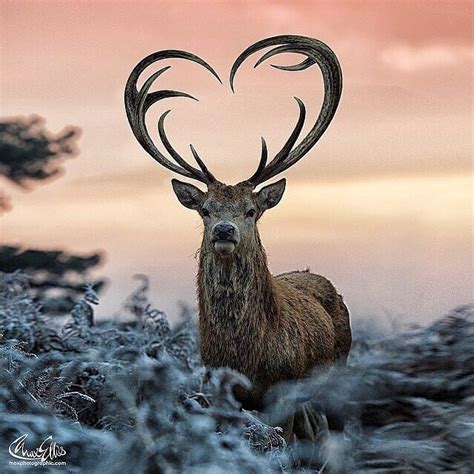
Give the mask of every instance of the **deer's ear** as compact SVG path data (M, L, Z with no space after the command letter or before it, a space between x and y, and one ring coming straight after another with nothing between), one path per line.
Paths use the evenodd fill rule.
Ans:
M180 203L184 206L190 209L196 210L200 208L204 199L205 193L193 185L180 181L176 179L172 179L172 186L175 193Z
M280 201L283 195L285 189L286 183L286 179L283 178L275 183L269 185L264 187L257 193L257 197L258 203L262 211L275 207Z

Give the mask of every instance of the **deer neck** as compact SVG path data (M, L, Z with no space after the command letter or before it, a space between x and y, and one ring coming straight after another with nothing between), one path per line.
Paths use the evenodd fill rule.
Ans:
M268 267L266 254L257 233L256 244L249 247L243 246L235 251L232 256L224 258L217 255L203 242L201 249L198 277L198 291L200 311L200 317L212 323L225 324L239 324L249 320L260 321L264 318L269 319L275 317L277 313L277 307L271 274Z

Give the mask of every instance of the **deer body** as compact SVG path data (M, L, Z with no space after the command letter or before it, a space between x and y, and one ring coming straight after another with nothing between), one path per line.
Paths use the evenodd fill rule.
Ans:
M257 227L227 259L215 252L211 241L204 236L200 253L198 278L199 320L201 356L204 364L211 367L229 367L242 373L250 379L253 385L252 393L240 392L239 397L246 408L261 408L263 396L267 389L279 381L304 377L315 367L324 366L347 356L351 340L348 311L331 283L324 277L305 271L272 276L268 268L266 253L261 243ZM221 198L221 205L226 206L226 200L234 202L239 200L239 188L226 186L228 194L213 192L213 198Z
M260 162L255 172L250 178L235 185L225 185L213 176L192 146L191 151L199 169L191 165L170 145L163 124L169 111L161 115L158 124L158 131L162 144L171 158L167 157L155 145L148 131L145 116L148 109L156 102L171 97L194 98L183 92L168 90L149 92L152 85L169 67L158 70L137 88L139 77L151 64L164 59L176 58L193 62L206 69L220 81L219 77L212 67L202 59L185 51L169 50L153 53L139 62L130 75L125 90L126 113L134 135L145 150L161 165L181 175L204 183L208 187L205 192L190 184L172 179L173 190L182 205L198 212L205 224L198 273L199 319L202 361L207 365L215 367L229 367L246 375L253 383L252 393L241 393L245 407L260 407L264 392L272 385L282 380L304 377L314 368L327 365L338 359L345 359L350 349L351 335L347 308L331 283L323 277L307 272L295 272L274 276L270 274L265 253L257 228L257 222L265 211L277 205L282 198L286 181L282 179L257 191L257 186L285 171L306 155L322 136L335 114L342 91L342 72L336 56L328 46L316 39L292 35L284 35L265 39L250 46L235 60L230 73L230 85L233 91L236 72L249 55L272 46L257 62L255 67L282 53L295 53L306 57L302 62L289 66L273 66L283 71L301 71L317 64L323 74L324 98L319 116L305 137L296 145L305 122L306 110L302 101L295 97L299 108L299 117L293 131L280 151L267 164L268 152L263 137Z
M210 256L201 258L198 277L199 319L201 356L204 364L211 367L229 367L246 375L254 385L251 393L241 392L239 397L247 409L261 409L264 392L279 381L304 377L316 367L326 366L339 358L347 356L351 341L348 312L341 298L327 279L309 272L295 272L272 276L267 267L264 249L260 247L255 255L236 265L226 265Z

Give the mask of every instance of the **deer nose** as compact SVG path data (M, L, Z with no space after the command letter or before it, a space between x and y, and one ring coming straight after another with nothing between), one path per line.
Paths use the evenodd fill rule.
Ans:
M218 223L220 224L216 224L213 230L214 237L219 240L229 240L233 237L235 232L235 226L229 223Z

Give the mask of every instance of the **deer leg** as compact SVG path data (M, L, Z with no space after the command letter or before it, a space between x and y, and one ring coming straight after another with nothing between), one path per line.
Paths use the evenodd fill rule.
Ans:
M329 433L328 423L326 417L307 403L304 403L300 412L295 415L294 431L299 439L304 439L319 443L326 441L328 437Z
M283 430L283 432L281 435L285 440L286 443L289 444L294 434L294 423L295 415L292 415L286 419L280 426Z
M312 447L307 455L305 463L308 466L320 466L324 464L324 459L321 458L324 451L324 446L329 438L329 430L327 421L325 416L318 411L308 403L304 403L299 411L295 415L293 430L298 439L311 442Z

